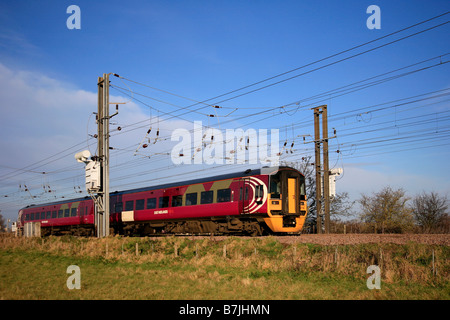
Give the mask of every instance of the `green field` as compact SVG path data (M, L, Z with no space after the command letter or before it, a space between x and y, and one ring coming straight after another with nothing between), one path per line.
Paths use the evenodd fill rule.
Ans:
M243 239L232 237L219 241L208 238L169 237L165 238L127 238L87 239L68 237L55 237L30 239L3 237L0 243L0 299L12 300L83 299L222 300L248 299L263 300L346 299L393 299L448 300L450 296L449 276L450 272L450 250L448 246L418 244L412 242L404 245L392 244L358 244L352 245L282 244L275 237ZM381 289L368 289L366 282L370 274L366 273L369 265L378 265L381 271ZM66 282L72 274L67 272L67 268L72 265L79 266L81 289L69 289Z

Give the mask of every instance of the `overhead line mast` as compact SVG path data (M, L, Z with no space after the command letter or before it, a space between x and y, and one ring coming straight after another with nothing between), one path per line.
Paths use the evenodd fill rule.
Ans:
M112 117L118 114L118 104L116 104L116 112L110 116L109 111L109 88L110 84L109 77L110 74L103 74L103 78L101 77L98 78L98 112L97 116L98 132L98 156L100 161L101 171L101 184L100 189L97 194L96 211L97 235L99 237L105 237L109 235L110 225L110 208L109 185L109 121Z
M316 203L317 225L317 231L320 235L322 232L322 216L324 216L324 220L325 232L326 234L330 233L330 190L329 181L330 177L328 149L328 128L327 109L327 105L323 105L318 107L313 108L314 112L314 129L315 135L314 139L315 145L315 157L316 179ZM323 166L322 166L320 154L321 144L323 144ZM320 138L320 123L319 119L322 115L322 138ZM323 214L322 211L322 203L323 205ZM323 182L323 189L322 186L322 180Z

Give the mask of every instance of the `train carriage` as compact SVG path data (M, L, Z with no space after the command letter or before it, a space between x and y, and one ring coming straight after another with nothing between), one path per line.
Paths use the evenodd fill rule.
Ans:
M302 229L307 213L304 176L298 171L289 167L265 168L206 178L110 193L110 220L111 232L132 235L143 235L181 233L245 234L258 235L269 233L298 233ZM94 235L94 205L92 199L87 198L77 199L24 208L19 211L19 226L29 222L40 222L43 235L69 233L83 235Z

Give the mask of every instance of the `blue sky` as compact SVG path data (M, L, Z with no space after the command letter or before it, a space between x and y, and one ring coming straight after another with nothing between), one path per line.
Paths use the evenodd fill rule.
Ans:
M198 101L202 101L271 77L378 38L450 10L449 1L110 1L3 1L0 5L0 64L1 146L4 151L0 161L0 210L5 217L14 218L18 208L28 204L78 196L74 191L84 184L83 169L73 159L73 153L88 148L95 153L95 141L88 137L96 131L92 112L96 111L97 77L112 72L132 80ZM338 180L337 192L348 191L355 200L363 192L374 192L387 185L402 187L411 195L424 190L450 194L449 175L440 166L449 155L449 138L445 131L449 124L447 96L435 97L429 93L450 88L449 65L437 63L450 60L449 24L279 84L220 103L223 108L214 110L206 106L197 113L192 112L175 119L168 119L164 112L181 113L179 107L189 107L194 102L112 77L112 84L133 91L135 99L121 106L119 115L112 120L112 130L120 125L133 131L114 132L112 139L112 186L120 189L157 183L165 179L177 179L180 172L198 171L201 175L241 169L236 165L217 170L207 166L170 167L170 156L158 154L170 151L169 140L161 140L138 155L133 152L144 137L150 123L168 138L175 127L193 128L193 120L222 130L228 128L280 129L280 144L295 141L295 153L284 155L282 160L297 161L303 156L312 155L312 144L304 144L298 135L313 135L312 112L306 102L283 109L277 108L309 97L409 65L417 65L389 75L417 70L411 74L341 96L326 96L319 104L328 104L330 133L334 126L339 137L330 142L330 166L344 167L344 176ZM242 93L301 73L447 21L450 14L365 47L236 93ZM67 7L74 4L81 8L81 30L70 30L66 27ZM369 30L366 25L368 5L379 5L381 12L381 29ZM429 98L416 102L380 110L372 106L424 94L416 99ZM127 101L129 97L112 87L110 94L118 101ZM207 102L213 105L233 95ZM254 114L266 109L273 110L259 116ZM217 112L217 118L205 117L212 112ZM57 192L45 192L48 186ZM364 107L372 107L361 111L352 111Z

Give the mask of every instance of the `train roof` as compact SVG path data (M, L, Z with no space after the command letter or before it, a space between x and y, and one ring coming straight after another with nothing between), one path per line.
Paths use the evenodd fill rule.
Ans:
M205 177L196 179L192 179L179 182L171 183L140 188L127 190L118 192L110 192L110 194L124 194L161 189L165 189L169 188L182 186L186 185L202 183L218 180L225 180L235 178L258 175L271 174L278 171L278 168L288 168L286 167L280 167L272 168L267 167L260 169L249 169L242 171L227 174Z
M249 176L260 175L271 175L276 173L281 169L290 169L297 170L291 167L283 166L278 167L264 167L260 169L248 169L244 171L240 171L232 173L214 176L205 177L196 179L192 179L179 182L157 185L121 191L110 192L110 196L141 192L182 186L191 184L195 184L213 181L216 180L224 180L243 177ZM45 206L61 204L86 200L90 198L89 196L84 196L86 197L58 201L50 203L38 204L37 205L33 204L27 206L20 210L35 207L43 207Z

